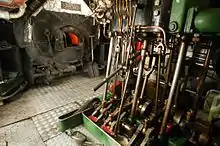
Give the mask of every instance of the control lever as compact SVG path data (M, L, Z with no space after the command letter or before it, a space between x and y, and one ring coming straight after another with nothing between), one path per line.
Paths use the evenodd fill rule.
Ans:
M51 56L54 56L52 47L50 39L50 32L47 28L44 33L46 36L49 44L48 51Z
M126 68L128 67L124 66L126 63L125 61L121 66L108 76L105 78L104 79L104 80L95 87L92 89L95 91L97 91L100 87L106 83L113 77L115 76L113 75L115 75L125 67ZM141 54L139 53L129 59L129 61L133 60L134 59Z

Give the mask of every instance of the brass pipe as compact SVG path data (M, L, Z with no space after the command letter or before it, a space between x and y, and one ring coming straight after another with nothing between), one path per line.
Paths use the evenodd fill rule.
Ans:
M121 6L121 15L124 15L125 7L125 1L124 0L120 0L122 1Z
M128 0L125 0L125 4L126 6L125 7L127 16L129 16L129 5Z
M122 4L122 0L117 0L119 1L118 4L118 8L119 16L121 16L121 12Z
M132 16L132 0L129 0L129 27L133 26L132 25L132 17L136 17L134 16Z
M118 0L115 0L115 13L118 17L119 14L118 7Z
M130 29L132 29L130 31L128 43L128 50L126 58L126 61L128 61L129 55L130 57L130 53L132 46L132 38L134 30L135 23L137 10L137 5L134 5L134 9L133 13L132 18ZM126 62L126 66L128 63L128 62Z

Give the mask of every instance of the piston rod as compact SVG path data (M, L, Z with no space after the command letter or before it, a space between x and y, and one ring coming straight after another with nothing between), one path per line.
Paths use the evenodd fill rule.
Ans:
M156 83L156 95L155 102L155 106L154 110L155 114L157 113L158 103L159 96L160 92L160 79L161 65L161 51L159 51L158 58L157 74Z
M131 113L131 117L134 117L136 113L136 109L139 97L138 99L138 93L140 86L140 84L143 72L144 65L145 61L146 55L147 42L148 41L144 40L143 47L141 53L142 60L140 61L139 65L138 69L139 67L138 74L136 84L134 96L133 101L132 109Z
M142 99L144 95L144 91L145 91L148 80L150 76L153 72L155 67L155 58L153 58L152 66L149 72L147 72L149 73L145 75L145 78L143 84L141 93L140 98L141 99Z
M118 126L119 121L123 106L125 98L126 98L126 93L129 79L130 75L130 69L126 74L126 78L124 87L123 91L120 105L118 114L116 122L115 129L114 128L116 134Z
M113 48L114 38L112 37L111 36L110 43L108 57L108 59L106 73L106 79L108 77L110 73L111 63ZM104 95L103 94L102 106L102 108L105 102L107 92L108 86L108 82L105 82Z

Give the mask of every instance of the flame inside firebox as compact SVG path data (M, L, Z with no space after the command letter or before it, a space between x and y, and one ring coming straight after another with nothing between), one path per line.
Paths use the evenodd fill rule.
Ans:
M65 32L64 40L65 44L65 47L79 46L80 42L79 43L79 38L75 33L69 32Z

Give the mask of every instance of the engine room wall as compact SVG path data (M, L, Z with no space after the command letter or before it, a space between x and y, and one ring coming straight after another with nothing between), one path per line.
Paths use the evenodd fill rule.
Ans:
M86 3L82 0L51 0L47 1L35 14L32 15L35 16L43 9L45 9L49 11L60 12L68 13L71 14L75 14L87 16L91 16L92 15L92 11L91 10Z

